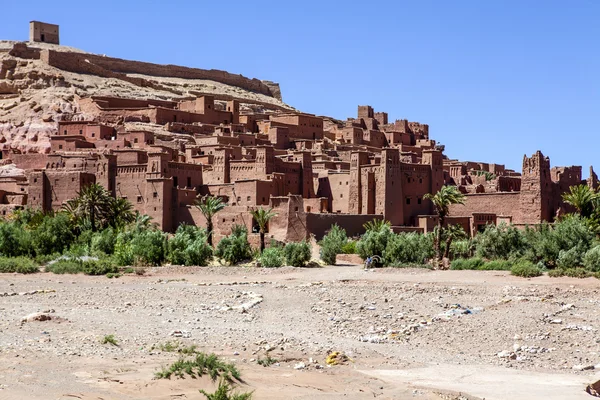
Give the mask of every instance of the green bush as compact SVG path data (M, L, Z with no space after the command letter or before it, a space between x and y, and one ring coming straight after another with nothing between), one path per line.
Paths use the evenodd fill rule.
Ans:
M311 247L309 243L305 241L300 242L293 242L286 244L283 250L285 256L286 264L295 267L304 267L310 261L311 257Z
M341 228L336 224L334 224L329 232L325 235L320 243L320 257L326 264L333 265L336 263L336 258L337 254L341 254L343 246L345 245L348 239L345 230Z
M161 265L165 259L166 235L157 230L149 229L143 229L139 230L135 230L122 232L117 235L114 254L116 262L122 266L127 266L135 264L148 265Z
M469 258L473 256L474 249L474 245L472 239L465 239L463 240L456 240L452 241L449 254L451 259L462 258Z
M36 227L32 234L32 240L36 253L44 255L46 254L61 253L71 245L75 241L75 236L72 231L71 221L67 215L63 213L59 213L53 216L49 215L45 216L40 225Z
M217 246L215 251L215 255L220 258L225 260L228 264L232 265L251 258L252 256L252 249L248 241L247 234L247 229L243 226L237 225L232 228L232 234L222 239Z
M585 270L586 269L580 268L567 268L569 269L565 269L562 271L564 276L578 278L585 278L589 277L593 275L593 273Z
M586 269L593 272L600 272L600 245L597 245L586 252L583 258L583 264Z
M544 223L535 228L527 228L525 232L525 236L528 246L526 257L531 261L536 263L541 260L546 266L556 266L561 250L570 251L576 254L584 254L591 248L594 241L595 235L586 220L578 216L573 215L569 215L552 225Z
M114 254L115 245L116 243L117 233L114 229L109 227L109 228L103 230L94 234L91 239L91 249L92 253L96 254L99 252L110 255Z
M354 240L348 240L342 247L340 255L341 254L357 254L356 243L358 243Z
M389 224L375 223L372 229L368 229L361 237L356 246L356 251L364 261L367 257L378 256L373 266L381 266L379 259L384 260L384 253L389 240L393 234Z
M27 274L39 272L38 266L31 259L24 257L0 257L0 273L18 273Z
M83 266L81 262L77 260L73 259L61 259L57 261L50 264L46 266L46 272L51 272L55 274L77 274L83 272Z
M477 270L481 268L484 264L484 260L475 256L474 258L464 259L460 258L452 261L450 269L453 270Z
M556 261L557 267L561 269L568 269L580 267L582 264L582 258L580 253L579 253L577 248L573 248L568 250L560 250L559 255Z
M384 253L384 264L391 266L397 266L405 264L425 264L426 261L434 256L433 235L429 234L406 233L394 234L392 233L388 238L386 247Z
M521 260L512 266L511 270L511 274L517 276L528 278L535 277L542 275L542 270L536 265L535 265L529 261L525 260Z
M34 253L31 239L31 234L23 226L13 223L0 222L0 255L8 257L13 257L31 255Z
M180 225L172 238L168 240L167 249L167 260L173 264L191 266L206 266L211 258L213 253L212 249L207 242L207 236L205 230L194 226L184 225Z
M526 247L526 243L525 238L522 232L514 226L503 223L497 225L487 224L483 232L479 233L475 236L474 243L477 256L488 259L507 259L513 257L520 257L523 253Z
M565 275L565 274L564 270L560 269L556 268L558 269L553 269L548 271L548 276L551 277L555 278L556 277L561 277Z
M105 275L110 273L115 274L119 272L119 270L112 260L108 259L102 259L98 260L91 260L82 262L82 272L87 275Z
M259 256L259 261L262 267L269 268L277 268L283 266L284 260L284 256L282 248L278 247L270 247L263 250L263 253Z
M486 262L477 269L481 270L495 270L510 271L513 265L512 261L506 260L494 260Z

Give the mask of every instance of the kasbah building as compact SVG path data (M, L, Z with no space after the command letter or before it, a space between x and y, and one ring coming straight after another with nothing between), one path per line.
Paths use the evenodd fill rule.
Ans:
M240 100L203 96L172 101L93 96L79 100L79 108L93 119L81 121L73 114L57 122L49 153L20 153L3 142L2 165L14 164L24 174L0 178L0 216L25 207L57 211L87 185L98 182L114 196L127 199L137 211L150 216L163 230L172 232L181 224L205 225L206 221L194 204L198 196L219 196L228 206L216 216L216 240L230 233L233 225L245 225L251 233L258 232L249 210L259 207L273 207L277 215L269 224L268 237L280 241L300 241L314 235L318 240L336 223L351 235L362 234L364 223L376 219L389 220L395 232L430 232L437 222L432 205L424 196L436 192L444 185L456 185L466 196L465 205L452 205L446 224L459 224L472 235L487 224L511 223L520 227L553 220L559 215L570 210L560 197L570 186L584 183L596 188L599 181L590 166L590 179L583 181L581 166L551 167L549 158L538 151L530 157L524 156L521 174L502 165L449 159L430 136L428 125L404 120L388 121L388 113L375 111L369 106L358 106L357 116L343 121L287 110L263 112L240 112ZM231 84L256 92L272 94L273 89L258 80L218 72L179 67L169 69L159 65L35 47L38 42L59 44L58 26L34 21L30 26L30 43L16 43L9 53L22 60L35 59L62 70L119 78L143 86L143 80L118 71L154 70L162 76L201 77ZM123 121L141 121L154 129L125 130ZM160 138L166 135L186 136L186 141L167 141ZM0 79L6 78L6 71L0 71Z

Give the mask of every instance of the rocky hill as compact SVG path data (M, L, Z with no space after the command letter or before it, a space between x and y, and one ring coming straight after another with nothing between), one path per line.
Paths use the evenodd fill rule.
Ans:
M228 100L235 99L240 101L242 110L260 110L265 111L294 110L282 101L279 85L270 81L262 81L222 71L198 69L169 65L162 65L118 59L89 53L69 47L43 43L0 41L0 148L16 148L23 152L48 152L50 148L49 136L56 132L58 121L94 120L94 115L86 114L79 105L79 100L93 96L112 96L139 99L168 100L183 100L209 94L214 96L217 107ZM149 130L156 130L156 126L148 126Z

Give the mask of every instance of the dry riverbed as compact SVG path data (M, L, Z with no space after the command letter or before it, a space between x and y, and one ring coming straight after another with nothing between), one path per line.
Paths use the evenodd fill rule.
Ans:
M364 271L358 266L309 269L195 268L149 268L145 276L126 276L116 279L78 275L0 275L0 399L204 399L198 389L212 390L216 386L208 379L154 379L154 374L178 359L177 353L164 351L164 344L195 345L203 352L214 352L240 369L244 383L236 385L239 391L254 391L254 399L537 399L593 399L584 391L587 384L600 379L600 281L594 278L583 279L542 277L527 279L513 277L504 272L391 269ZM325 357L335 350L349 357L345 363L329 366ZM268 355L279 362L264 368L256 362ZM113 335L118 345L100 343L106 335Z

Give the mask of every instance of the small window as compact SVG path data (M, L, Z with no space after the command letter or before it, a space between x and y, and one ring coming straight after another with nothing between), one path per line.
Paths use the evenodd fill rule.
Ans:
M340 198L343 198L343 194L340 194Z
M420 185L421 184L423 180L422 179L421 177L419 180Z
M158 193L157 192L153 192L153 197L156 198L158 197Z
M83 131L81 130L79 130L79 134L82 135L83 133Z
M297 212L298 211L298 207L295 207L295 211Z
M59 145L59 149L63 149L63 145Z
M240 198L238 195L237 200L238 203L241 202L241 196Z
M192 187L191 178L192 177L187 177L187 187Z
M34 183L37 182L37 178L34 178Z
M93 137L95 137L95 133L93 131L91 135Z
M67 130L64 130L64 135L67 135Z
M406 198L406 204L409 205L410 205L411 201L410 203L410 198Z
M247 196L247 201L251 201L251 196Z
M138 138L134 138L134 143L138 143Z
M138 195L137 198L137 203L142 203L143 201L143 197L140 195Z
M263 203L264 202L266 201L264 196L262 199Z
M421 198L417 198L417 202L418 204L422 204L422 199Z

